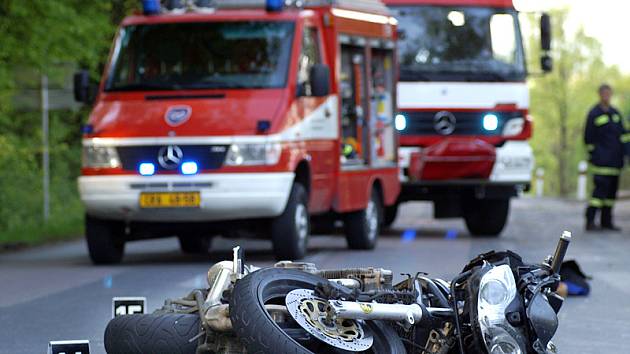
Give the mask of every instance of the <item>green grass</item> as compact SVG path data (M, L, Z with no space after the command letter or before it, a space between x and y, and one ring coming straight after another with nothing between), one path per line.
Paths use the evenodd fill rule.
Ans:
M0 249L5 248L15 248L40 245L46 243L73 239L82 236L84 231L83 216L82 211L77 210L73 210L63 215L53 215L47 223L33 221L24 223L18 226L8 230L0 230Z

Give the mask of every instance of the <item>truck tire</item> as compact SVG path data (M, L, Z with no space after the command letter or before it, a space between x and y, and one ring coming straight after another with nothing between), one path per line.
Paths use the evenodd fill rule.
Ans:
M145 314L143 315L129 315L117 317L110 321L106 329L104 339L105 349L108 354L195 354L198 345L197 341L189 342L201 331L199 314Z
M265 308L265 304L284 304L287 293L297 289L314 289L326 279L302 271L272 268L267 268L255 272L236 282L230 302L230 317L237 336L246 348L248 353L269 354L289 353L295 354L334 353L346 353L348 352L336 349L306 335L298 335L307 332L291 319L285 323L279 323L275 322ZM400 338L392 328L387 323L378 321L366 321L365 325L372 331L374 338L374 343L371 349L363 353L385 354L406 354L406 350ZM294 336L288 335L289 330Z
M356 250L370 250L375 248L379 237L381 227L383 211L380 194L375 190L373 190L366 209L355 212L344 214L344 227L348 248Z
M205 236L193 235L182 235L178 236L180 247L183 253L188 254L207 254L211 246L211 237Z
M104 220L87 216L86 215L85 226L86 237L89 254L92 261L95 265L116 264L121 262L124 254L125 239L124 230L124 224L121 222Z
M506 225L509 217L510 203L510 199L500 199L494 200L482 199L468 202L465 204L464 217L468 230L473 237L499 237Z
M399 208L399 203L395 204L384 208L383 226L389 228L395 221L397 217Z
M276 218L272 221L271 230L274 254L277 260L298 260L304 258L307 252L308 240L310 232L310 218L308 210L308 195L305 188L300 183L295 183L292 188L287 205L283 214Z

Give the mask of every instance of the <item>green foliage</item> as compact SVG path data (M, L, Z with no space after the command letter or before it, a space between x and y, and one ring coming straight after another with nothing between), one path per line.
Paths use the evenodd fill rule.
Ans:
M582 29L574 34L568 34L563 30L567 15L567 10L556 10L552 14L554 33L552 55L554 59L554 70L551 74L531 80L531 113L535 120L534 137L532 141L537 161L537 166L544 168L546 172L545 184L548 194L567 196L572 195L576 189L579 162L588 159L583 142L583 131L587 113L598 102L597 89L604 82L610 83L615 89L617 94L614 102L626 116L630 111L630 76L624 76L616 66L608 66L602 61L602 46L595 38L589 37ZM530 40L530 67L537 67L534 63L539 57L539 37L533 36ZM534 23L534 17L530 17L531 22Z
M80 127L87 114L85 110L77 112L67 110L51 112L50 119L51 196L51 219L45 225L42 220L42 172L41 168L42 144L40 112L17 110L13 104L24 89L35 91L39 88L39 77L43 74L49 76L52 85L62 85L67 75L67 64L91 70L94 78L99 76L117 26L121 19L137 7L138 0L87 1L81 0L0 0L0 167L0 245L9 242L37 243L41 240L67 235L78 235L81 231L83 213L76 186L76 179L80 169Z

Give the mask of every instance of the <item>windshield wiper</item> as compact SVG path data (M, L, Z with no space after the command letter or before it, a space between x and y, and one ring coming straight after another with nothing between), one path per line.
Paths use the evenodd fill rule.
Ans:
M205 82L188 83L182 86L186 89L243 89L250 88L253 86L239 83L230 82L214 81L203 81Z
M401 80L403 77L405 81L413 80L416 81L433 81L433 79L425 72L419 71L412 69L402 68L401 67L400 72Z
M109 87L105 90L109 92L116 91L126 92L131 91L139 91L148 90L152 91L163 90L177 90L182 88L178 85L172 84L165 84L143 83L135 83L133 84L128 84L119 86Z
M466 79L468 81L479 81L479 78L490 79L493 81L499 82L503 82L507 81L507 79L506 75L497 72L485 71L481 71L479 72L469 73L465 73Z
M242 89L251 88L251 86L238 83L226 82L220 82L206 82L166 84L138 83L118 86L107 88L106 91L111 92L150 91L158 91L162 90L166 91L183 90L192 90L215 89Z

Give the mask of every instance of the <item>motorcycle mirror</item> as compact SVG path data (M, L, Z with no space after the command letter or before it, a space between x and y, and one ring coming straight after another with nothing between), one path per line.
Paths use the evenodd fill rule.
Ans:
M543 293L538 293L532 299L527 309L527 316L534 331L540 343L544 348L549 343L556 333L559 324L557 315L547 298Z

